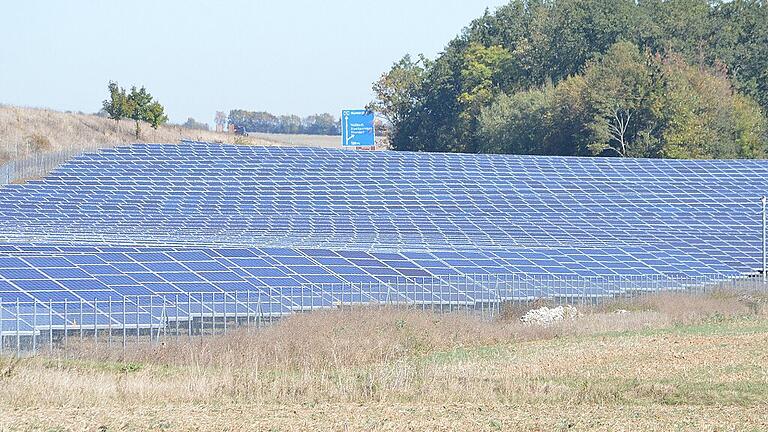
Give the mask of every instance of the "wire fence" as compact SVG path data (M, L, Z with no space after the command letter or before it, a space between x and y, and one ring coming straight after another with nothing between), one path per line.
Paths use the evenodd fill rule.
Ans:
M127 348L130 344L146 342L157 343L167 338L200 337L224 334L236 328L262 328L288 315L323 310L340 310L360 308L408 308L434 312L466 314L482 320L494 320L503 315L506 308L546 304L553 305L593 306L644 295L671 292L702 294L720 291L768 292L768 286L762 277L726 278L720 275L691 277L650 276L582 277L546 275L463 275L439 277L403 278L384 283L350 284L317 284L298 287L277 287L253 291L178 293L159 295L128 295L116 297L85 299L89 292L80 292L80 298L48 300L0 299L0 354L20 355L64 348L73 340L81 341L86 339Z
M70 149L53 152L39 153L34 153L23 158L12 160L0 165L0 185L5 185L26 180L42 178L58 167L73 158L82 154L104 148L114 147L115 144L90 144L86 145L79 145L77 149Z

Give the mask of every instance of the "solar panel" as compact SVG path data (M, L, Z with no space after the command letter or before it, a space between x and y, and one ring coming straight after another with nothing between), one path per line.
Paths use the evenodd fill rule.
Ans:
M324 149L234 146L184 141L181 145L136 144L82 155L59 167L43 180L0 188L0 300L98 302L135 296L204 295L233 300L232 313L238 313L240 290L269 300L268 313L282 313L338 303L395 302L438 303L486 302L546 293L561 295L598 295L645 286L628 280L724 279L754 273L761 265L760 197L768 187L767 161L693 161L339 151ZM521 282L526 275L541 275L546 278ZM207 306L207 313L216 313L217 307Z

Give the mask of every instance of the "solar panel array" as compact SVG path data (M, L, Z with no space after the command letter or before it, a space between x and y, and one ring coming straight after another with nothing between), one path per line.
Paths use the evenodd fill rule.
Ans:
M34 308L64 302L91 310L92 321L113 320L114 304L133 297L124 319L149 322L156 318L138 296L165 298L220 296L234 314L256 297L260 313L282 314L312 306L330 306L339 301L363 303L387 301L469 303L505 299L515 294L488 289L482 282L503 275L542 275L564 279L585 279L733 277L758 270L762 243L759 198L768 187L768 164L764 161L694 161L364 152L312 148L256 147L185 142L180 145L137 144L82 155L56 169L44 179L0 188L0 303L3 328L64 325L58 309L40 323L18 318L10 305L17 301Z

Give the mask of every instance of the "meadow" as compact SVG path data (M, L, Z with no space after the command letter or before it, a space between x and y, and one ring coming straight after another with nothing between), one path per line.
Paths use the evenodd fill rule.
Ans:
M330 136L315 136L264 134L245 136L186 128L176 125L164 125L155 130L147 124L142 124L141 137L137 140L134 134L134 123L125 119L117 123L110 119L90 114L63 112L46 109L0 105L0 162L9 160L22 158L38 153L66 151L91 150L103 147L140 142L165 143L178 143L181 139L249 145L291 145L331 147L340 142L340 137Z
M755 431L768 429L768 308L765 294L718 292L705 295L661 294L579 309L581 316L546 326L522 324L519 319L525 308L507 307L502 318L488 322L460 314L437 315L432 312L391 308L316 312L292 316L261 330L240 329L221 336L132 345L127 352L87 342L72 345L66 350L19 359L3 358L0 367L0 430L458 430L664 430Z

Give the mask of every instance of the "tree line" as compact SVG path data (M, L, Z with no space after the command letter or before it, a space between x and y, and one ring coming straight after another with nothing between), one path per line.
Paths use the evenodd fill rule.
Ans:
M341 131L340 121L336 119L329 113L311 115L303 118L296 115L276 115L266 112L255 112L236 109L229 112L228 122L238 128L242 128L248 132L288 134L331 135L340 135Z
M403 57L372 86L377 98L369 105L387 120L390 147L399 150L687 158L764 158L768 153L768 6L762 0L736 0L729 2L698 0L514 0L472 22L436 59Z
M140 122L144 121L148 123L155 129L164 124L169 120L164 111L164 107L157 101L152 96L144 87L138 88L134 86L128 91L121 87L115 82L108 83L109 98L103 101L103 110L109 118L115 120L118 126L121 119L131 119L135 121L135 135L136 139L140 139Z

